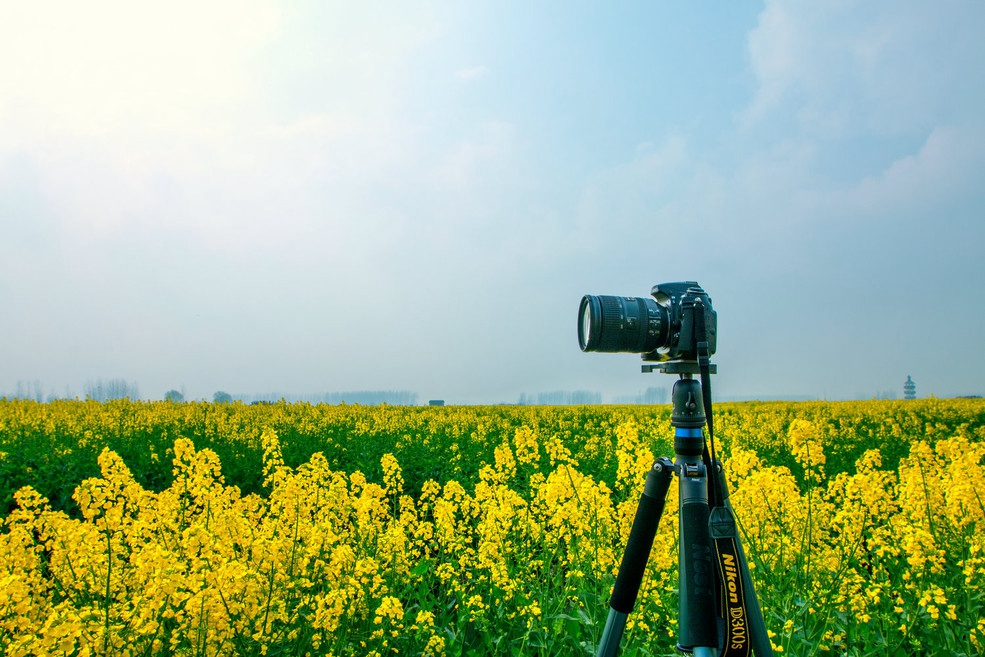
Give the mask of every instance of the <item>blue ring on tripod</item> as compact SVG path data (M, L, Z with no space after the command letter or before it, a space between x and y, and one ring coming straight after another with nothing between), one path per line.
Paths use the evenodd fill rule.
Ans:
M702 437L702 428L675 428L675 437L690 438L695 438Z

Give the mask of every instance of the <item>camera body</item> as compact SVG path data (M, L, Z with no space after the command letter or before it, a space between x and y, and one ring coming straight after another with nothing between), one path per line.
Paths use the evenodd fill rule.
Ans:
M695 362L698 357L698 338L695 317L696 313L703 313L709 354L716 353L717 317L710 296L694 281L656 284L651 290L651 297L625 297L602 295L584 295L579 308L578 333L580 347L584 352L627 353L640 353L643 360L659 362L672 361Z

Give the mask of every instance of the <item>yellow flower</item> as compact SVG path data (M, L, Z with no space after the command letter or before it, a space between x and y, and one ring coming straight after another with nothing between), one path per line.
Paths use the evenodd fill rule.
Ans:
M403 486L404 482L400 466L395 456L391 453L385 453L381 459L381 466L383 471L385 488L387 493L391 495L398 495L403 492Z

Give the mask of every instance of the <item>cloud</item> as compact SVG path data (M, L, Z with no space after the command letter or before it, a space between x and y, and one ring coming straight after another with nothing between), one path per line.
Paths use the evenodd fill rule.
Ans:
M476 185L489 176L508 172L506 165L516 147L515 129L510 123L502 121L488 121L479 125L474 136L456 143L445 153L439 164L426 174L436 189L459 189Z
M381 16L373 8L318 9L328 15L302 16L265 0L211 3L206 7L185 0L158 6L101 0L84 6L69 2L13 3L0 7L0 59L18 65L0 67L0 171L15 162L33 172L30 193L42 199L62 242L82 248L124 234L179 235L209 251L244 255L252 250L293 249L322 236L341 260L350 259L389 232L372 229L390 210L374 208L369 189L404 176L419 161L422 148L415 126L395 110L390 91L407 52L419 47L440 32L429 11L396 10ZM6 223L33 222L29 212L21 212ZM319 100L311 109L297 96Z
M834 205L856 216L897 216L901 213L921 212L931 217L936 214L935 210L949 204L953 199L975 194L980 182L978 174L985 163L985 155L974 145L982 143L982 132L967 128L961 129L950 126L942 126L933 130L917 152L900 157L878 174L865 177L852 188L833 194Z
M454 75L457 78L468 81L478 79L489 73L489 69L485 66L477 66L473 67L467 68L457 70Z
M201 123L202 112L247 101L256 91L244 65L246 57L269 40L278 26L279 14L275 4L257 0L245 2L220 1L205 5L185 0L160 5L102 0L84 4L44 0L34 3L5 3L0 11L0 58L9 64L0 69L0 117L17 123L20 134L4 129L0 146L31 145L46 132L103 136L138 129L188 131L190 122Z
M917 2L876 5L853 3L798 3L768 0L747 40L749 62L756 81L749 103L737 113L737 129L726 137L725 156L707 163L720 174L731 211L746 218L740 233L743 237L789 247L784 251L796 258L811 257L811 245L827 230L845 240L872 240L868 225L900 224L927 226L928 217L942 217L941 207L975 202L979 194L974 172L980 169L982 156L977 147L985 130L985 115L973 110L984 102L981 68L976 63L985 53L977 34L985 18L985 5L973 2L952 2L946 11Z
M165 5L141 4L103 0L82 5L71 2L5 3L0 10L0 60L17 64L0 67L0 161L23 160L36 175L33 182L66 240L82 244L140 221L148 215L148 199L154 197L155 180L162 176L179 179L189 173L204 174L226 143L242 143L239 127L255 118L259 90L249 68L249 60L274 37L281 16L275 4L257 0L211 3L207 6L183 0ZM15 220L29 221L27 213Z
M981 50L979 33L985 13L985 4L969 1L949 3L947 9L918 2L872 5L856 3L792 3L779 0L768 0L748 38L749 61L757 81L756 92L741 117L747 124L793 116L797 130L806 135L824 138L863 134L885 135L927 133L941 118L952 122L969 117L970 102L954 102L955 95L984 97L981 89L968 82L979 77L977 61L967 53Z

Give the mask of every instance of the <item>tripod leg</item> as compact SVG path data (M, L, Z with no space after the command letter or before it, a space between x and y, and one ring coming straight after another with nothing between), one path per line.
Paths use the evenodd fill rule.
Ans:
M717 583L709 524L709 511L707 491L707 475L704 463L680 455L677 464L680 487L680 581L679 650L701 657L717 656L719 648L717 593Z
M597 653L597 657L614 657L617 653L628 615L634 607L659 521L665 506L666 497L673 475L673 465L668 458L659 458L649 471L634 519L630 535L621 563L610 601L610 609Z

